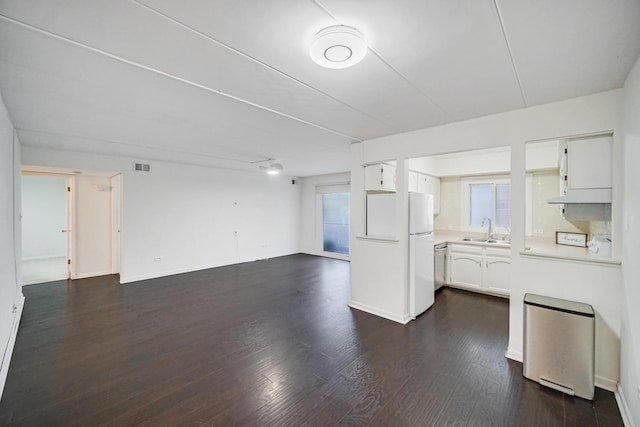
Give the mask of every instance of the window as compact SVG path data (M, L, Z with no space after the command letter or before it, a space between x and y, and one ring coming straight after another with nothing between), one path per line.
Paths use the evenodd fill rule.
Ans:
M349 255L349 228L350 206L350 194L346 192L338 193L326 193L322 194L322 227L323 251L333 253L345 255Z
M470 231L483 231L482 223L485 218L489 218L495 230L500 227L504 230L498 230L499 233L508 233L508 229L511 225L511 185L508 176L481 177L465 178L461 179L461 208L463 229Z

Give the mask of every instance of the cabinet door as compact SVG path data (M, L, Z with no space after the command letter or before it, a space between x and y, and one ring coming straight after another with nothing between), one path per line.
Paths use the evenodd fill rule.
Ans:
M432 181L431 187L432 189L432 193L430 193L434 195L434 214L439 214L440 212L440 179L436 177L429 177Z
M417 191L425 194L429 194L428 191L428 185L427 176L422 174L417 174Z
M451 252L449 265L450 279L450 283L453 285L476 290L481 289L482 281L482 261L483 259L481 255L475 255L467 253L463 253Z
M409 171L408 176L408 191L411 192L419 192L418 186L419 176L420 175L415 172Z
M598 136L570 139L568 142L568 187L572 189L605 188L612 188L612 138L610 135Z
M484 259L483 284L485 290L495 293L509 295L510 291L510 259L505 257L500 256L486 255Z
M396 191L396 171L395 167L388 165L382 165L382 174L381 178L382 182L382 190L389 191Z
M390 165L382 164L377 164L375 165L365 166L365 191L381 191L394 192L396 191L395 178L395 167Z

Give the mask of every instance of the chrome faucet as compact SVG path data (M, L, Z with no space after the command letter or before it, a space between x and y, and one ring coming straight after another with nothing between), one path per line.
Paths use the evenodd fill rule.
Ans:
M493 236L492 222L490 218L486 217L484 217L481 224L481 228L485 226L485 222L488 222L488 229L487 240L491 239Z

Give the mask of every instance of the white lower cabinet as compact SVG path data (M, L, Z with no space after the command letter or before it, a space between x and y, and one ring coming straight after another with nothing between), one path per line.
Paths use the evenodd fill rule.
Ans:
M448 270L450 273L449 283L451 284L469 289L480 290L482 282L482 264L483 260L481 248L471 247L466 247L460 246L459 251L457 246L449 246L450 250L449 262L450 264ZM476 249L480 253L474 253Z
M475 291L494 294L504 296L508 296L510 292L510 250L505 248L499 248L478 246L449 244L448 283L453 286Z
M483 272L483 288L492 293L510 295L510 249L504 249L485 248Z

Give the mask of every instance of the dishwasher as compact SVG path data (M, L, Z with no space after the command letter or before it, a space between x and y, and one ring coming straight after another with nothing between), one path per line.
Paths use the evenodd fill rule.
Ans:
M443 243L435 246L434 249L434 292L440 289L445 285L446 265L446 259L447 243Z

